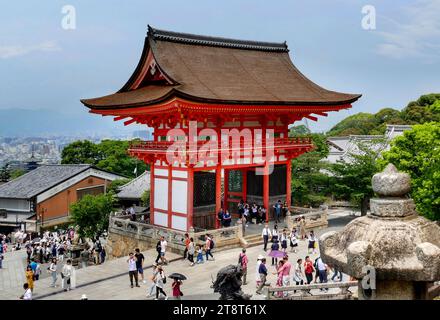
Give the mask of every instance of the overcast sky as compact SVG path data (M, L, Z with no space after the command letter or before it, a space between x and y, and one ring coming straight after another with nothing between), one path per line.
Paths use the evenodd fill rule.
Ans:
M411 100L415 100L422 94L440 91L440 0L386 1L335 0L279 1L235 0L115 1L111 0L34 1L14 0L0 3L0 109L46 109L65 114L67 119L85 119L96 123L96 130L105 127L119 129L124 125L87 113L87 109L79 102L79 98L90 98L115 92L127 81L139 60L148 24L161 29L234 38L278 42L287 41L293 62L311 80L328 89L351 93L362 93L363 97L348 111L329 114L328 118L320 117L317 123L309 121L310 127L316 131L324 131L345 117L358 112L375 112L384 107L402 108ZM62 9L64 5L73 5L76 10L76 30L63 30L61 22L64 16ZM376 10L376 30L366 30L361 27L364 5L373 5Z

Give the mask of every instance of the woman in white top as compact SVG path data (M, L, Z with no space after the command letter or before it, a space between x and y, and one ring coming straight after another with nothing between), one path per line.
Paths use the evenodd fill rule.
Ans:
M297 233L295 228L293 228L289 236L290 240L291 253L292 252L297 252L296 247L298 246L298 242Z
M66 291L73 289L75 289L76 285L76 273L74 267L72 266L72 262L69 258L63 267L62 272L62 276L63 280L62 283L62 288Z
M161 293L165 296L165 300L169 299L168 298L168 297L164 290L163 291L164 284L166 281L165 273L164 272L161 266L158 266L154 277L155 281L156 291L156 296L155 300L158 300L159 296L160 292Z
M193 265L194 267L194 258L195 248L193 238L190 238L190 241L188 245L188 259L190 262L192 267Z
M48 269L48 271L51 275L52 276L52 280L51 287L56 287L57 273L57 260L56 258L52 258L52 261Z
M298 285L303 285L304 283L304 279L302 267L302 259L298 259L296 265L295 264L295 269L293 277L293 279L297 286ZM296 291L295 289L294 294Z
M278 228L277 224L275 224L272 232L272 242L275 242L275 240L278 240Z

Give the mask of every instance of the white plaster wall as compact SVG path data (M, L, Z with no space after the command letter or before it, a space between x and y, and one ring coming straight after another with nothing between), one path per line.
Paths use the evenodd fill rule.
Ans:
M165 179L155 178L154 187L154 207L160 209L164 210L168 210L168 180Z
M178 216L172 216L172 226L170 226L174 229L185 231L187 231L187 218Z
M188 174L187 171L175 170L172 171L172 176L174 177L183 178L187 178Z
M174 212L183 213L187 214L187 196L188 190L187 181L173 180L172 183L172 211Z
M168 215L164 213L158 212L154 212L154 224L156 225L165 226L163 227L168 227Z

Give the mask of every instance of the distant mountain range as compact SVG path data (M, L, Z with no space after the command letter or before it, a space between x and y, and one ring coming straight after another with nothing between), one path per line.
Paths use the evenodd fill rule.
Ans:
M122 123L114 122L111 117L105 117L90 114L86 111L73 114L69 114L47 109L34 110L20 109L0 109L0 136L17 136L70 135L82 136L100 134L120 134L132 132L134 130L139 130L140 126L129 126L125 127Z

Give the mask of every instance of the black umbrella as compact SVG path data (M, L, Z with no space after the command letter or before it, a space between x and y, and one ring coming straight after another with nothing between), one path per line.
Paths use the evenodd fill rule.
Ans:
M169 277L169 278L181 280L187 280L187 277L186 276L179 273L173 273L167 277Z

